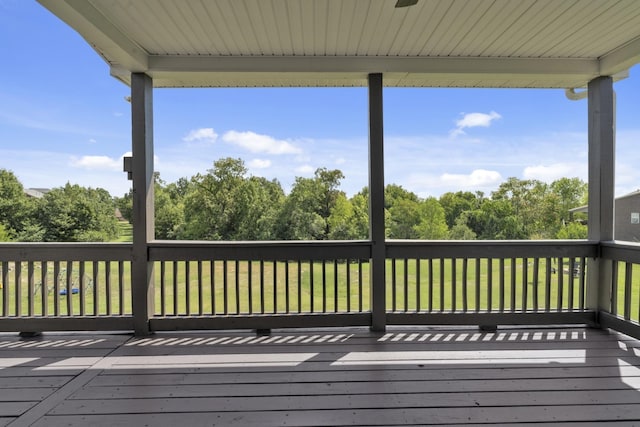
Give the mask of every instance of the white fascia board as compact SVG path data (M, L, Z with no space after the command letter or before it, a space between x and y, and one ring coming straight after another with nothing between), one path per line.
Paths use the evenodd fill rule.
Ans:
M175 81L177 86L197 86L201 81L214 86L251 86L255 85L278 86L334 85L341 81L349 85L365 86L368 73L383 72L390 80L386 84L393 81L402 86L440 86L461 87L478 86L495 87L504 82L506 87L567 87L558 82L568 82L572 84L585 85L592 79L598 76L599 61L590 59L457 58L377 57L333 56L329 57L307 56L273 56L235 57L152 55L149 59L149 74L163 86L172 87L171 81ZM125 82L126 76L122 69L116 73L112 73Z
M80 34L105 60L111 66L126 69L132 72L145 72L148 67L148 53L132 41L109 21L87 0L38 0L38 2Z
M639 37L620 48L600 58L600 75L607 76L612 76L623 71L627 70L634 65L640 63L640 37Z
M372 73L376 72L395 73L424 73L460 75L470 74L475 75L519 75L541 76L545 75L568 76L598 76L599 64L596 59L498 58L382 57L350 56L194 56L172 55L150 55L148 62L150 72L251 72L340 73Z

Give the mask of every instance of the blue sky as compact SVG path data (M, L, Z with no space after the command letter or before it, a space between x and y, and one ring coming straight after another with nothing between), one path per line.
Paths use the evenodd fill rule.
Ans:
M4 61L0 71L0 167L14 171L25 187L57 187L69 182L91 187L102 187L119 197L131 188L122 169L122 156L130 151L130 106L125 100L130 88L109 76L108 66L81 37L34 1L0 0L0 54ZM577 177L587 180L587 101L569 101L562 90L417 89L388 89L384 91L386 183L396 183L424 197L460 190L491 192L508 177L529 178L550 182L561 177ZM216 159L229 156L242 158L252 175L277 178L288 192L296 176L312 176L316 167L339 168L346 175L341 188L351 195L367 184L367 92L365 88L312 88L304 89L158 89L154 91L155 168L167 182L207 171ZM617 196L640 188L640 126L639 121L640 67L635 66L628 79L615 83L618 98L616 192Z

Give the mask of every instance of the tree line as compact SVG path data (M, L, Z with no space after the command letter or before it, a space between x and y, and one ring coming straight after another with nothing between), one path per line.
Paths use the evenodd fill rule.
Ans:
M155 179L155 227L157 239L214 240L351 240L368 238L368 191L366 187L350 198L339 188L344 175L341 170L317 169L312 178L297 177L288 195L278 181L249 175L243 161L235 158L224 158L213 162L213 168L190 179L183 178L174 183L165 183L157 173ZM586 225L570 216L570 209L587 203L587 184L577 178L563 178L547 184L540 181L509 178L488 196L481 192L449 192L438 197L422 198L398 185L390 184L385 187L385 212L386 236L390 239L468 240L477 239L563 239L586 238ZM132 193L115 200L125 218L130 218Z
M369 238L367 187L349 198L339 187L345 175L338 169L318 168L312 177L297 177L289 193L285 193L278 181L249 175L242 159L224 158L214 162L213 167L205 173L167 183L156 173L154 177L156 238L171 240L349 240ZM388 239L471 240L586 238L586 225L571 218L570 208L586 204L587 184L577 178L563 178L548 184L539 181L510 178L489 195L479 192L462 191L445 193L438 198L432 197L422 198L398 185L390 184L385 187L385 232ZM39 199L27 197L21 184L12 172L0 168L0 241L110 241L117 238L118 230L114 208L118 207L124 218L131 220L132 208L132 192L113 199L106 190L86 188L69 184L51 190Z

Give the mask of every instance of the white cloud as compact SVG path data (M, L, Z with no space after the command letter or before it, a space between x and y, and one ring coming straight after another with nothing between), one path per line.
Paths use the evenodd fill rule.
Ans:
M338 165L344 164L346 161L346 159L342 157L340 157L335 160L335 164Z
M122 163L118 162L118 160L111 158L107 156L83 156L79 158L77 157L71 157L70 164L72 167L85 169L90 170L115 170L122 167Z
M462 188L467 188L484 187L497 184L504 180L499 172L481 169L477 169L468 174L455 174L445 173L440 176L440 181L446 185L451 185Z
M524 169L523 176L526 179L536 179L545 182L551 182L560 178L567 177L578 177L582 179L586 179L586 164L574 163L556 163L549 165L545 165L529 166Z
M270 136L258 134L250 131L242 132L232 130L225 133L222 138L225 142L239 146L253 153L264 153L276 155L285 154L298 154L302 152L302 150L286 140L278 140Z
M95 139L91 138L89 139L89 143L94 144L97 142Z
M465 134L464 130L465 128L480 127L489 127L493 121L501 118L502 116L498 113L492 110L489 114L483 113L470 113L464 114L462 118L456 121L456 128L450 131L450 136L455 137L462 134Z
M272 164L271 160L265 159L260 159L256 158L248 162L248 164L249 168L254 169L262 169L269 168Z
M298 173L305 175L309 175L311 174L316 170L310 165L304 165L295 169L295 172Z
M183 141L188 142L202 142L212 144L216 142L218 135L213 128L201 128L199 129L191 130L184 138L183 136Z

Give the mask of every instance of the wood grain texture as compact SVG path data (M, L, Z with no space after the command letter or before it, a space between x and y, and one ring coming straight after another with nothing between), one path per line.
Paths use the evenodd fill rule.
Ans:
M56 357L47 357L44 348L6 343L0 350L0 385L4 389L0 403L0 425L70 426L207 425L231 426L440 425L481 425L522 426L526 424L581 426L609 424L623 426L636 424L640 418L640 347L637 341L622 334L592 329L513 329L482 333L474 329L407 328L376 335L365 329L352 328L347 330L277 331L265 338L246 332L170 333L141 338L108 336L92 345L74 345L52 350Z

